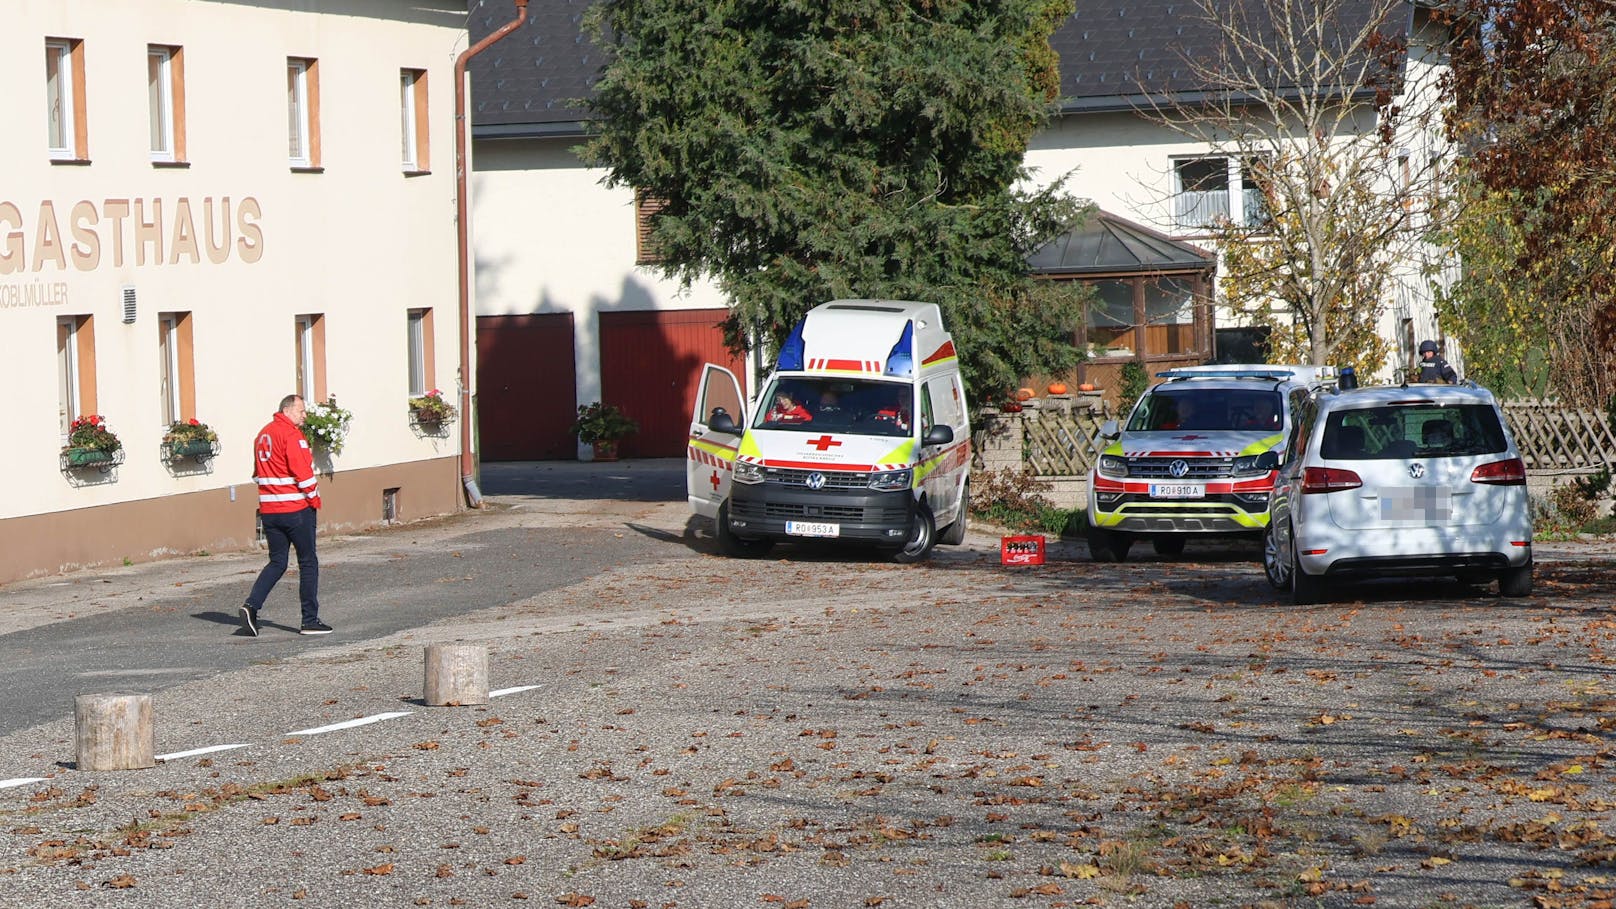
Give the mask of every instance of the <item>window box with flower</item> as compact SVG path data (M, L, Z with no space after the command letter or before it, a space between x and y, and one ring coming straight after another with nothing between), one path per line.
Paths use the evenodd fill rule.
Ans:
M325 403L312 403L307 405L303 433L314 448L335 455L341 454L353 417L352 413L338 405L333 394Z
M457 415L457 408L446 399L440 390L434 389L421 396L409 398L409 411L412 424L427 433L437 432L454 421Z
M207 425L194 418L173 422L163 436L162 454L163 460L171 462L191 458L202 464L219 453L218 434Z
M67 443L61 450L63 469L95 468L104 472L123 462L123 446L117 436L106 427L105 419L96 413L75 418L70 425Z

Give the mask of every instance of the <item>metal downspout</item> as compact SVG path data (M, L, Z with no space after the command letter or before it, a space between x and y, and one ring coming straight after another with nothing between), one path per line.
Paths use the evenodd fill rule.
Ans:
M514 0L518 16L457 56L455 67L456 218L458 267L458 310L460 345L460 470L467 503L471 508L480 508L483 500L475 482L472 443L471 375L470 368L473 324L470 309L469 242L468 207L466 93L466 71L469 60L526 22L528 0Z

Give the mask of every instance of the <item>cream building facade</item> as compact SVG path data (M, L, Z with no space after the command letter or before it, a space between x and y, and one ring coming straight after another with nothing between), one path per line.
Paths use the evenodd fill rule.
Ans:
M320 458L323 532L453 511L460 506L459 432L413 422L408 398L436 388L459 400L452 64L465 45L465 2L342 0L317 4L181 0L10 0L0 35L0 76L10 128L0 133L0 357L10 394L8 436L2 447L8 491L0 500L0 582L83 566L248 546L257 538L250 442L284 395L298 390L313 402L332 396L355 417L341 454ZM74 467L62 451L73 418L99 414L122 443L121 463ZM163 437L171 422L196 419L217 431L218 454L172 458Z

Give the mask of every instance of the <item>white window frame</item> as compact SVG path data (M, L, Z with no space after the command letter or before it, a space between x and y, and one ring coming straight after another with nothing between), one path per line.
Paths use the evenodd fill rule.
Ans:
M166 313L159 316L159 342L161 411L164 429L179 420L182 412L181 401L179 353L179 314Z
M166 46L148 45L147 57L148 67L148 82L150 149L151 160L155 162L172 162L176 161L173 83L172 75L173 49Z
M1267 222L1251 209L1253 205L1261 206L1260 196L1254 201L1251 195L1259 189L1239 155L1203 155L1174 158L1172 162L1173 174L1173 223L1180 230L1200 230L1215 226L1219 217L1226 218L1230 224L1241 226L1257 226ZM1193 192L1184 187L1181 168L1188 163L1221 161L1226 172L1224 190ZM1220 209L1215 200L1222 196L1221 209L1212 211L1205 215L1196 214L1205 209Z
M426 394L426 372L425 325L428 309L410 309L407 315L407 347L408 393L410 397L418 397Z
M287 62L288 90L288 152L290 164L295 167L309 167L312 163L312 141L308 91L309 61L304 58L288 57Z
M419 151L417 139L416 99L418 71L403 68L400 73L401 89L401 136L402 166L405 171L419 171Z
M75 84L74 67L72 57L73 41L60 39L46 39L46 63L47 141L49 155L52 159L71 160L77 158L75 110L79 87ZM50 70L54 62L55 73ZM52 94L53 76L55 92ZM57 128L52 128L53 121Z
M297 347L297 361L296 390L299 396L309 402L315 401L315 387L316 377L314 357L314 328L316 315L296 315L295 324Z
M64 316L57 319L57 349L60 432L64 445L68 437L72 422L79 414L80 407L79 366L77 354L79 321L77 316Z

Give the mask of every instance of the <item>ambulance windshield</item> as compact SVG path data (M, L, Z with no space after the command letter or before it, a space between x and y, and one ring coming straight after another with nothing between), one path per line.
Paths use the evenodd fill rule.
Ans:
M753 425L757 429L815 432L839 432L853 434L902 437L910 436L912 427L912 387L908 383L809 377L787 377L775 380L762 398Z

